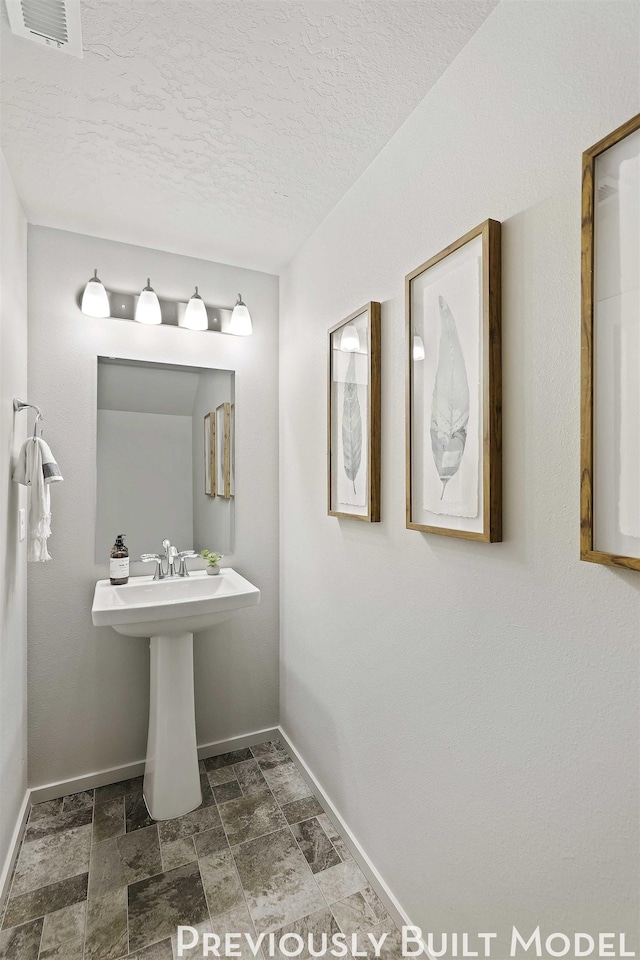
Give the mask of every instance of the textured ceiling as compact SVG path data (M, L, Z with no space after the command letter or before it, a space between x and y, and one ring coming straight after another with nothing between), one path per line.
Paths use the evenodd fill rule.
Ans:
M2 145L29 221L276 273L345 193L441 75L496 4L498 0L317 0L313 2L192 0L82 0L83 59L78 59L12 36L2 3Z

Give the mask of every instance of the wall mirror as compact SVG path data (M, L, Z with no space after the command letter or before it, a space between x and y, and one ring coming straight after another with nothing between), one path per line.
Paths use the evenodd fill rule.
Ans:
M97 454L96 563L106 563L116 535L124 532L132 561L145 552L160 552L163 538L169 538L178 549L213 550L223 554L233 553L235 494L235 423L234 372L225 370L99 357L97 385Z

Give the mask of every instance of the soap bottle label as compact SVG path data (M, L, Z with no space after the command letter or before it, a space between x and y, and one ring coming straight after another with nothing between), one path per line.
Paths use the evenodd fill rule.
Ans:
M122 557L120 558L110 558L110 579L115 580L125 579L129 577L129 557Z

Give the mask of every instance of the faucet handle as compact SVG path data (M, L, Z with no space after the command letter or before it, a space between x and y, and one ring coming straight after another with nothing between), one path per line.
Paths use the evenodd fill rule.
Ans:
M187 550L176 554L179 561L179 576L184 577L189 577L189 572L186 561L188 559L197 557L198 555L195 551L191 550Z
M162 579L161 572L162 574L162 560L160 556L156 554L143 554L139 557L142 562L155 562L156 565L153 579L156 581Z

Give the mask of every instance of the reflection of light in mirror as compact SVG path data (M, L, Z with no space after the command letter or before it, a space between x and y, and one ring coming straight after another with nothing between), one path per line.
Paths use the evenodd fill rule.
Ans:
M340 343L340 349L344 352L354 352L359 351L360 347L359 334L354 324L347 324L342 333Z
M423 342L422 338L418 335L413 335L412 357L414 362L421 361L425 359L425 351Z

